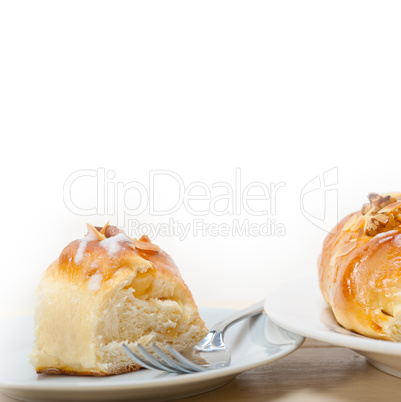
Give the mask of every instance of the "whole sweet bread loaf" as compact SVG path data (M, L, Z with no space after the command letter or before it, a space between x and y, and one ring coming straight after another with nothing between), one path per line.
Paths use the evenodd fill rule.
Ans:
M368 196L369 202L363 205L361 210L353 213L344 218L339 224L335 233L331 233L326 237L318 264L320 288L325 299L330 306L338 322L345 328L370 337L396 341L401 341L401 193L390 193L382 195L372 193Z

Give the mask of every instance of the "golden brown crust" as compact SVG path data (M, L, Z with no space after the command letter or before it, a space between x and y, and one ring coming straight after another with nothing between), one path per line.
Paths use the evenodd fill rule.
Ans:
M85 376L97 376L102 377L110 375L116 375L121 374L138 371L141 367L138 365L134 365L136 366L126 367L122 369L107 373L94 370L76 370L68 368L40 368L36 368L36 373L39 374L64 375Z
M71 370L67 368L63 369L53 368L48 367L50 368L36 368L36 373L39 374L63 375L67 375L88 376L107 376L108 374L103 372L88 370L84 370L76 371L71 369Z
M54 265L53 271L58 275L63 275L68 276L69 280L81 283L87 281L96 273L102 273L105 283L112 278L121 267L128 267L133 269L154 267L160 273L175 277L189 292L189 290L183 280L177 267L171 257L157 246L158 252L151 249L146 250L142 247L141 249L135 247L135 239L126 238L127 240L119 243L119 249L111 255L106 248L102 247L101 241L97 240L88 241L85 246L84 258L76 263L76 256L82 240L76 240L67 245L62 252ZM150 248L155 245L151 243L147 236L143 236L138 240L143 243L148 242Z
M376 194L369 197L383 204L378 207L367 208L365 205L362 210L349 215L340 222L336 232L326 237L318 264L320 288L326 301L331 307L338 322L346 328L370 337L392 340L401 340L401 333L397 319L401 311L401 229L396 215L393 220L394 199L375 198ZM378 214L381 221L375 220Z

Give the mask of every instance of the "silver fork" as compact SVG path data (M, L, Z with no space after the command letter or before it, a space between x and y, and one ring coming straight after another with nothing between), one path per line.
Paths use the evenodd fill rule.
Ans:
M245 309L235 313L213 325L208 334L196 345L191 349L181 354L169 345L165 347L175 359L169 356L156 345L152 343L151 346L154 354L148 352L142 344L136 343L137 353L133 352L126 344L122 344L124 351L138 364L149 369L166 371L174 373L189 373L200 372L225 367L229 365L231 361L231 352L225 344L223 339L224 333L230 326L243 319L260 314L264 311L263 305L265 301L261 301ZM204 361L206 363L198 364L192 360ZM153 355L156 354L158 358Z

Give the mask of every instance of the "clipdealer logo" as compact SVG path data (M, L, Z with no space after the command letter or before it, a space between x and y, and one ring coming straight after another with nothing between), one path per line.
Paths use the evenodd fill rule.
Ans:
M320 229L333 234L337 232L338 215L338 167L334 167L313 178L302 188L300 196L300 205L302 214L307 220Z
M152 238L159 236L178 236L182 241L189 235L198 236L285 236L286 232L285 226L274 218L277 212L277 198L280 192L286 186L285 182L269 183L258 181L244 183L240 167L234 170L233 180L208 183L199 181L186 183L179 174L170 170L153 170L148 172L147 182L133 181L128 182L118 181L116 171L99 168L95 170L87 169L76 171L69 175L64 184L63 193L64 203L69 211L79 216L105 216L119 227L124 227L129 235L135 237L142 234L147 234ZM142 222L141 215L154 216L153 223ZM193 219L177 219L177 214L183 214ZM87 195L84 203L79 196L83 191ZM88 186L95 189L88 198Z

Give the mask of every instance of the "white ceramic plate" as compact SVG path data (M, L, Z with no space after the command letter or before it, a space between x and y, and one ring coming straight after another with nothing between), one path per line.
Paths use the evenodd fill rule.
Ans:
M106 377L85 377L36 375L29 363L28 356L32 343L33 321L32 317L0 321L0 328L8 328L8 340L0 342L7 345L6 350L1 351L0 368L0 392L17 399L25 401L68 401L75 400L98 401L110 400L117 401L128 400L132 401L159 400L168 400L186 397L213 390L227 383L238 374L249 369L275 361L289 354L302 345L304 338L276 326L265 314L240 322L228 329L225 336L226 344L232 349L232 362L229 367L209 372L181 375L145 370L121 375ZM232 310L212 308L199 309L208 326L230 314Z
M301 280L283 285L267 298L265 304L265 310L271 320L281 327L304 336L339 346L350 348L365 356L372 365L381 370L394 376L401 377L401 343L369 338L347 330L338 324L331 310L325 302L321 294L316 277Z

